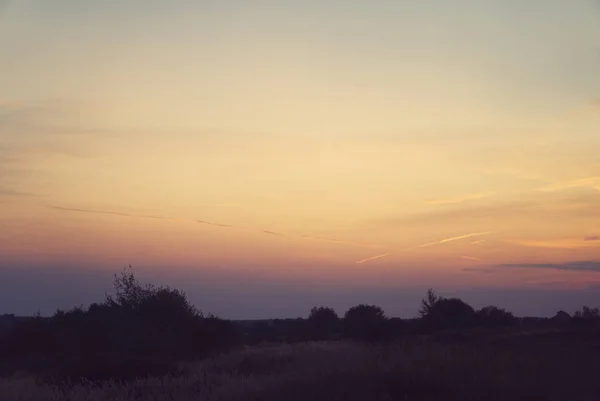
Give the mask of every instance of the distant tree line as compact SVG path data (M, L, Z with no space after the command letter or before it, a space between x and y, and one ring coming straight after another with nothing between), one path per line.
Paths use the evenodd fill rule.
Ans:
M211 314L206 315L191 304L183 292L169 287L139 284L130 268L114 277L115 296L107 296L102 302L66 311L59 310L49 318L39 316L23 319L7 316L4 326L0 326L0 375L22 370L33 372L51 382L86 380L126 380L139 377L179 373L180 361L201 359L246 344L274 341L296 342L345 339L369 342L383 342L414 335L471 329L495 329L526 324L547 324L569 323L598 326L600 319L599 309L585 307L571 316L563 311L553 319L527 320L515 318L512 313L495 306L487 306L477 310L459 298L441 297L430 288L422 300L418 318L410 319L391 318L377 305L361 304L349 308L341 317L331 308L324 306L314 306L306 318L268 320L244 324L225 320Z
M349 308L343 316L339 316L332 307L320 306L313 307L306 319L275 319L268 321L261 321L242 330L245 342L251 344L263 341L280 341L295 342L311 340L350 339L370 342L387 341L408 336L471 329L498 329L516 327L549 327L563 324L600 326L600 314L598 310L587 307L575 312L572 316L565 312L560 313L552 319L534 318L517 318L507 310L491 305L476 309L459 298L448 298L437 295L433 289L429 289L422 300L418 318L404 319L387 317L382 308L375 305L362 304ZM566 317L566 321L561 316Z
M19 322L0 337L0 371L28 370L38 373L49 381L76 380L130 379L143 376L175 373L181 361L201 358L227 350L239 343L238 333L233 323L211 315L205 315L189 303L185 293L168 287L139 284L131 270L126 270L120 275L115 275L115 297L107 296L103 302L90 305L87 309L80 307L67 311L58 310L50 319L37 316Z

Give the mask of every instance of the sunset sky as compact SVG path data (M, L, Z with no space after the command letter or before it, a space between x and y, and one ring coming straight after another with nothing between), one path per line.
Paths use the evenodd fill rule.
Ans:
M332 305L340 312L357 303L377 303L391 316L413 317L428 286L445 295L460 296L477 308L493 302L520 315L551 315L561 308L570 312L588 302L600 307L600 3L594 0L428 0L412 1L390 0L243 0L165 1L0 0L0 313L43 313L100 300L112 287L111 275L130 263L141 280L183 288L198 307L226 318L292 317L305 315L314 304Z

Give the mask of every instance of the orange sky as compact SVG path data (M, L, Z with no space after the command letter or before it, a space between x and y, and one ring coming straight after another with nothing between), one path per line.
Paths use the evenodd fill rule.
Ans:
M544 2L543 19L534 3L519 8L461 0L451 7L440 1L435 7L388 1L368 3L331 1L299 8L290 2L240 2L208 6L182 0L170 8L148 3L106 1L99 5L62 0L51 6L39 1L8 2L0 14L0 257L14 266L73 263L115 271L124 265L190 271L221 269L302 281L321 281L334 286L388 287L394 283L421 288L436 284L450 288L581 288L598 285L600 268L600 78L600 14L593 2Z

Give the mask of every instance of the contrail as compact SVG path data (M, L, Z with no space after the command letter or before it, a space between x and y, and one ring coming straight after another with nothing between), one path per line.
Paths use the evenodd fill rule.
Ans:
M337 239L318 237L313 236L301 235L302 236L297 236L300 238L319 241L330 242L334 243L345 244L360 247L380 249L384 248L378 245L362 243L347 241Z
M460 203L471 200L475 200L485 198L494 194L490 192L486 192L488 193L484 193L470 194L452 198L441 199L431 200L427 202L427 204L434 205L440 205Z
M415 247L404 249L400 251L406 251L433 246L436 245L445 243L459 240L472 237L492 234L494 231L487 231L489 232L472 233L460 236L448 238L437 241L419 245ZM354 263L361 264L366 262L383 258L389 256L389 252L384 254L378 255L357 261ZM466 256L464 256L461 258L472 260L479 260L478 258Z
M340 240L341 239L319 237L304 235L286 234L258 228L252 228L230 224L226 224L203 220L190 220L197 223L210 226L229 229L233 229L260 233L268 235L289 238L295 238L307 240L320 241L365 248L383 249L383 247L376 245ZM124 217L137 218L158 219L174 221L179 220L171 217L148 215L139 215L103 210L95 210L91 209L75 208L56 206L49 206L49 208L62 211L110 215Z
M319 237L306 235L286 234L258 228L251 228L229 224L225 224L203 220L188 220L201 224L222 228L256 232L262 234L287 238L294 238L317 241L321 241L357 247L376 249L385 249L385 247L378 245L348 241L332 238ZM89 213L110 215L122 217L137 218L158 219L174 221L182 221L171 217L162 216L140 215L103 210L98 210L79 208L75 208L56 206L48 206L49 208L62 211L71 212ZM486 232L472 233L460 236L448 238L399 250L406 251L433 246L472 237L487 235L494 233L492 230ZM389 253L385 253L354 262L360 264L370 261L380 259L389 256ZM483 240L472 242L474 244L483 242Z
M488 235L494 233L493 231L489 231L485 232L467 234L462 236L444 239L440 241L440 244L443 243L455 241L467 238L479 236Z
M135 216L130 214L110 211L96 210L87 209L71 208L55 206L50 206L50 208L63 211L78 212L86 213L103 214L119 216L124 217L137 217Z
M371 248L382 248L376 245L359 243L347 241L336 239L303 235L299 235L285 234L263 229L257 229L227 224L223 224L217 223L201 220L197 220L198 223L224 228L238 229L248 231L252 231L259 232L270 235L291 238L296 238L308 240L321 241L333 243L342 244L360 247Z
M364 259L354 262L357 264L362 264L366 262L375 260L387 257L390 254L386 253L384 254L378 255Z
M413 248L409 248L409 249L422 248L428 247L442 243L438 241L434 242L432 242L420 245L417 246Z
M485 242L485 240L478 240L473 242L469 243L472 245L477 245Z
M224 228L239 228L243 229L243 227L233 226L235 225L223 224L210 222L202 220L196 220L197 223L214 226Z
M287 235L273 231L256 228L251 228L247 227L228 224L224 224L218 223L202 220L196 220L196 222L201 224L208 225L221 228L235 229L244 231L248 231L266 234L269 235L283 237L288 237Z
M481 259L476 257L468 256L462 256L461 258L463 259L476 261L480 261Z
M170 217L159 216L153 215L139 215L120 212L109 211L103 210L85 209L81 208L73 208L57 206L48 206L52 209L63 211L74 212L86 213L97 214L111 215L123 217L145 218L149 219L170 220L175 220Z
M448 238L437 241L427 243L419 245L409 248L403 249L403 251L407 251L416 249L423 248L455 241L472 237L487 235L494 233L493 231L487 231L489 232L472 233L460 236Z
M267 230L262 230L263 233L276 236L285 236L285 235L275 232Z

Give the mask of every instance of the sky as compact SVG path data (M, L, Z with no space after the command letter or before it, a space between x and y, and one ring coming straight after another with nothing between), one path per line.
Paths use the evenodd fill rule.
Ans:
M160 1L0 0L0 313L44 313L101 300L112 287L112 275L130 264L140 280L182 288L200 309L234 319L305 316L313 305L331 305L340 313L358 303L377 303L391 316L411 317L417 313L420 299L431 286L444 296L459 296L476 307L495 304L522 316L550 316L560 309L571 312L585 304L600 305L600 5L597 1L385 0L288 0Z

